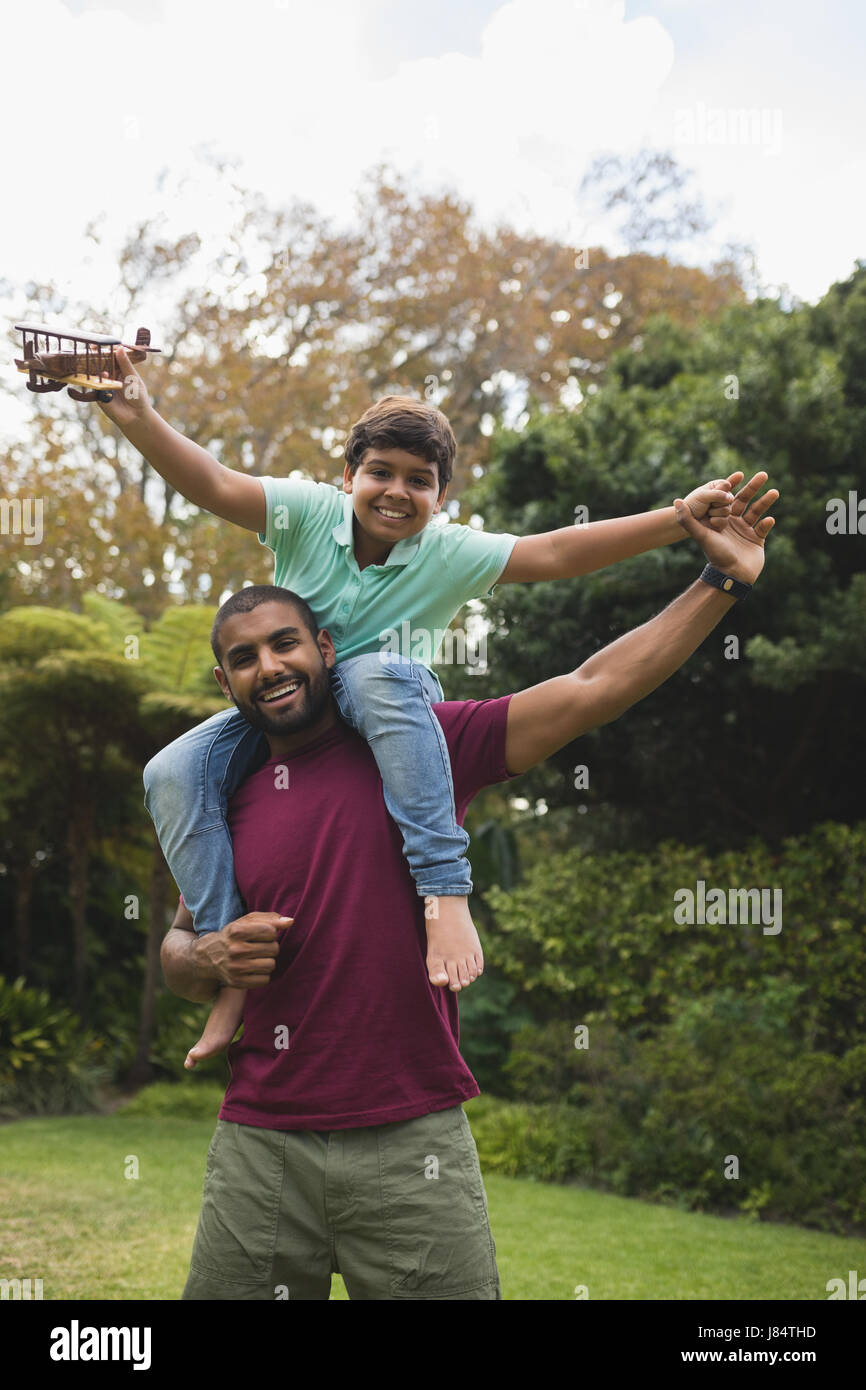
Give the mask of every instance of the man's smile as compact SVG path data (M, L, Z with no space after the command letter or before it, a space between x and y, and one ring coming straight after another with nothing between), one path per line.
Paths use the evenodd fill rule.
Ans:
M371 508L375 511L387 521L401 521L409 518L409 513L405 511L373 504Z
M271 706L281 707L289 703L297 691L301 688L303 681L299 678L291 678L270 689L257 697L259 702L267 703Z

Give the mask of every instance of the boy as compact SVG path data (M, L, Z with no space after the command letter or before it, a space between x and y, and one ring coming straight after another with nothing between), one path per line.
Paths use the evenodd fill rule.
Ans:
M162 420L150 404L144 383L120 348L118 364L135 387L102 406L106 414L169 483L189 501L255 532L275 552L275 584L301 594L334 642L339 659L331 678L342 717L368 740L380 769L387 808L403 833L404 850L419 892L427 902L428 974L432 984L458 990L471 984L483 970L482 948L466 904L472 884L465 852L469 839L456 822L448 749L430 704L444 698L434 673L407 653L382 650L386 634L422 635L444 630L463 604L490 591L495 583L574 577L683 537L673 508L526 537L492 535L462 526L427 527L444 503L457 446L446 416L427 403L389 396L371 406L349 432L342 488L295 479L257 478L225 467ZM199 933L219 929L245 912L232 873L231 842L225 820L226 801L254 765L260 749L258 729L284 734L304 720L308 693L291 668L292 634L286 633L278 670L257 672L256 722L226 711L183 735L147 765L148 805L170 867ZM224 989L216 1000L201 1040L188 1054L187 1067L228 1045L242 1020L243 991ZM694 490L685 500L696 518L721 527L729 514L736 474ZM225 677L250 654L232 648L222 657Z

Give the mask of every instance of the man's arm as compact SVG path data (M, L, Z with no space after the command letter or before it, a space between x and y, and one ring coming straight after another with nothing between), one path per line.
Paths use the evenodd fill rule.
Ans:
M737 600L698 580L660 614L593 655L576 670L514 694L508 706L505 765L513 774L524 772L586 732L610 722L666 681L691 655ZM779 495L775 489L752 501L761 485L757 476L739 493L724 531L716 532L703 527L679 499L675 504L684 530L699 542L708 560L725 573L750 584L755 582L764 564L764 541L775 521L763 515Z
M115 350L126 388L101 406L103 411L156 470L180 494L195 505L247 529L264 533L267 525L267 507L263 486L257 478L222 465L208 452L182 435L159 416L150 402L144 381L131 363L126 353L119 347Z
M519 539L514 545L508 563L496 583L542 581L576 577L597 571L617 562L682 539L684 532L677 521L675 506L663 509L568 527ZM711 529L723 527L730 512L733 486L743 479L741 471L694 489L684 500L694 517ZM766 482L766 473L754 476Z
M172 992L194 1002L207 1002L213 999L222 985L244 988L258 988L270 982L279 951L277 929L291 925L292 920L275 913L252 912L226 925L221 931L195 936L192 917L184 903L179 902L175 918L161 946L161 962L166 983Z
M181 997L197 1002L205 1002L214 998L219 989L219 982L216 976L209 979L197 954L198 939L194 932L192 916L183 902L179 902L175 917L162 943L160 956L164 977L170 990Z

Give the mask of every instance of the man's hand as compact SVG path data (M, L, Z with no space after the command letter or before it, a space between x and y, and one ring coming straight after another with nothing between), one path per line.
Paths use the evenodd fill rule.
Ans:
M295 920L270 912L252 912L226 925L222 930L207 933L197 938L195 949L199 964L209 976L228 986L245 989L262 987L270 982L279 952L278 930L289 926Z
M775 523L774 518L763 515L780 495L777 489L771 489L759 498L757 494L769 477L765 472L759 472L734 495L729 514L718 526L707 520L698 520L682 498L674 501L679 523L687 533L697 541L710 563L743 582L754 583L763 568L765 560L764 542Z
M697 579L659 615L590 656L577 670L515 693L508 706L506 732L506 766L512 774L522 773L582 735L614 719L658 687L683 664L738 600ZM779 495L775 488L756 498L768 475L758 474L736 495L724 530L706 527L679 498L674 504L683 530L698 541L710 563L746 583L754 583L764 564L764 540L774 525L772 518L763 516Z
M123 348L119 346L115 348L115 356L124 384L123 391L112 392L110 401L100 402L101 407L108 418L123 430L144 418L150 407L149 395L144 381L130 361L129 357Z

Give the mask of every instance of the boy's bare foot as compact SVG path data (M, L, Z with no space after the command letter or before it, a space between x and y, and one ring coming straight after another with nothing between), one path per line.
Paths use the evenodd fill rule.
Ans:
M245 995L245 990L225 986L219 993L214 1003L200 1039L188 1052L184 1065L186 1069L193 1069L197 1062L223 1051L232 1041L242 1021Z
M426 959L429 979L435 985L441 987L448 985L454 992L467 987L483 972L483 955L480 941L469 911L466 898L438 896L425 899L425 913L428 948Z

